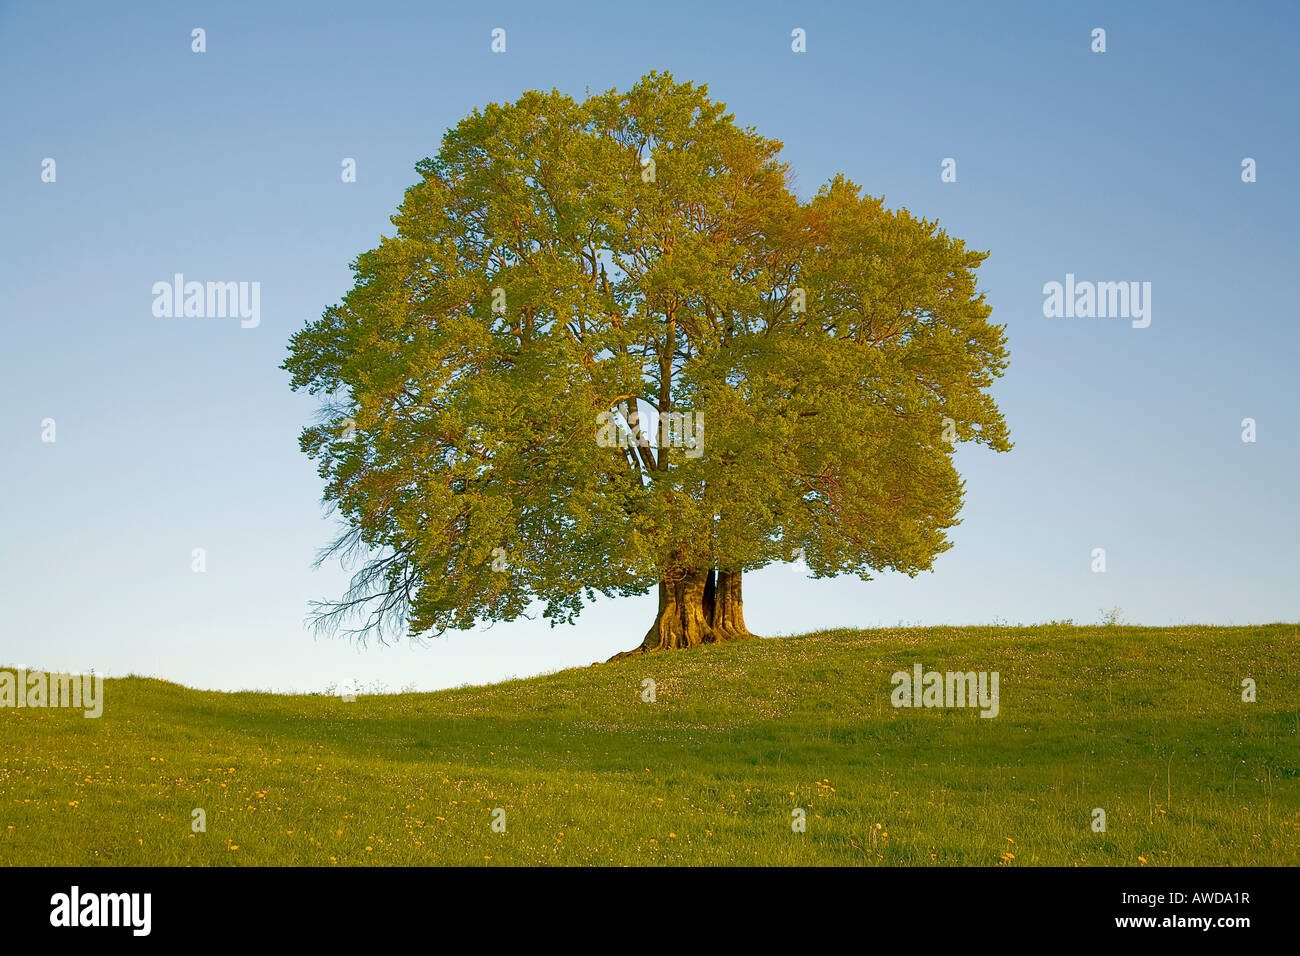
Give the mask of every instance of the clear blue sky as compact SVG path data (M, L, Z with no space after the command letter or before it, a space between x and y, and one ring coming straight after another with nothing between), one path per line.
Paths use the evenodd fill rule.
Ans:
M351 258L376 244L422 156L436 154L442 133L476 106L552 86L573 94L628 86L652 68L707 85L746 124L782 141L804 197L837 172L993 254L980 273L997 321L1007 325L1012 366L994 390L1017 446L1012 453L958 452L968 496L952 549L918 579L809 581L783 565L747 577L745 614L753 631L775 636L831 626L1096 620L1114 606L1133 624L1241 623L1300 619L1300 434L1296 278L1300 140L1297 4L1164 4L528 3L10 3L0 6L0 310L0 664L154 675L204 688L318 689L347 678L432 689L585 664L637 644L651 617L652 597L598 604L571 629L524 621L388 650L315 639L303 624L309 600L339 595L344 574L310 565L336 529L322 514L319 480L296 440L315 403L290 391L281 364L288 336L347 291ZM154 318L152 284L179 272L192 279L261 282L261 321ZM1043 317L1043 285L1070 273L1082 280L1151 282L1152 323ZM507 53L489 52L492 28L507 29ZM357 159L358 182L340 182L342 158ZM807 30L807 53L790 52L792 28ZM191 53L192 28L206 29L207 53ZM1107 53L1090 52L1094 27L1107 30ZM940 182L941 161L957 160L957 183ZM207 549L207 573L191 572L193 548ZM1258 182L1242 183L1242 158L1256 159ZM1107 573L1091 572L1094 547L1107 549ZM1244 417L1257 420L1257 442L1240 440ZM41 182L43 158L56 159L57 181ZM41 442L43 419L56 420L56 442Z

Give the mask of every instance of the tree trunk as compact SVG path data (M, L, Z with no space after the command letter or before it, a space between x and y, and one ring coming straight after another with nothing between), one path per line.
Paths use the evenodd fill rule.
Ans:
M717 571L716 591L710 611L710 624L717 641L732 641L754 636L748 630L743 619L742 575L741 571Z
M611 661L656 651L678 649L737 640L753 636L744 625L741 589L741 572L692 569L660 581L658 608L655 619L639 647L612 657Z

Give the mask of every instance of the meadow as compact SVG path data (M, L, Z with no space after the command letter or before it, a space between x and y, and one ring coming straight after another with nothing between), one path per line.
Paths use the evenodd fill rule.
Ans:
M492 685L426 693L339 696L203 692L140 676L106 681L103 717L56 709L0 708L0 865L491 865L1276 866L1300 864L1300 646L1296 625L1153 628L1056 624L1030 627L945 627L834 631L670 652ZM974 708L894 708L891 675L920 663L927 669L1000 673L999 710L991 720ZM1242 681L1255 681L1257 700L1242 701Z

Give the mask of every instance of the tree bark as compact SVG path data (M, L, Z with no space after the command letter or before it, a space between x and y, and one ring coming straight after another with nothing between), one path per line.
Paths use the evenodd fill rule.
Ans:
M752 637L745 624L743 614L742 583L742 571L717 571L716 591L710 611L710 624L717 641L731 641Z
M697 569L681 572L660 581L657 614L639 647L613 656L610 661L652 652L693 647L701 645L734 641L755 636L749 632L744 623L740 571L722 571L710 568L706 570Z

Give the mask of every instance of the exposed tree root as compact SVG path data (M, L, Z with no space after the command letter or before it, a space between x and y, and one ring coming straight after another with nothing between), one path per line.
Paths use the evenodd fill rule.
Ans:
M609 663L654 652L736 641L755 637L744 624L740 571L726 571L694 569L660 582L658 611L640 646L610 657Z

